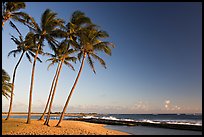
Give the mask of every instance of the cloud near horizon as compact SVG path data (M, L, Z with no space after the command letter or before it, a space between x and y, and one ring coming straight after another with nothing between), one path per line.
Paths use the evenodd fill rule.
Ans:
M68 106L67 111L65 112L70 113L114 113L133 114L141 114L148 113L146 114L153 113L198 113L202 112L202 108L188 108L184 109L182 108L178 105L173 104L172 101L168 100L166 100L165 99L163 108L153 110L151 104L148 103L143 101L139 101L133 104L128 106L116 105L103 106L101 105L89 105L85 104L81 105L72 105ZM21 102L15 102L13 106L13 112L27 112L29 106ZM32 105L32 112L43 112L44 110L45 104L39 101L38 103ZM53 104L52 112L61 112L63 108L63 105L55 104ZM8 111L9 103L5 104L2 104L2 110L3 112L7 112Z
M166 100L164 104L164 106L166 110L171 110L169 111L173 110L172 111L176 110L180 110L182 108L177 105L172 105L172 104L170 100Z

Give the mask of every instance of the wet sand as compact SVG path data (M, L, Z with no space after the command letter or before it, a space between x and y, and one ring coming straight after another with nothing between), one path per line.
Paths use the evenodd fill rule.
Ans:
M26 119L17 119L12 118L8 120L2 119L2 135L128 135L128 133L122 132L115 130L108 129L104 127L106 125L102 124L98 124L85 122L80 121L66 120L62 121L61 126L62 127L55 127L56 123L57 125L58 120L50 120L50 127L42 124L44 123L43 121L33 120L32 119L31 124L26 124Z

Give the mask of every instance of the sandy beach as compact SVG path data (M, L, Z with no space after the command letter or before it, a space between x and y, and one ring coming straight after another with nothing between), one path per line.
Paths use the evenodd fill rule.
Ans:
M32 119L31 124L26 124L26 119L16 119L12 118L9 120L2 119L2 135L128 135L128 133L118 131L114 130L106 129L104 124L98 124L85 122L69 120L64 120L61 124L62 127L55 127L56 123L57 125L58 120L50 120L50 127L43 125L43 121L33 120Z

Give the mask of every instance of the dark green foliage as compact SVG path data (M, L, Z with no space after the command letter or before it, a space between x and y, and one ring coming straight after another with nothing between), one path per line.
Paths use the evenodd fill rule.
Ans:
M3 69L2 70L2 95L8 99L8 97L10 97L11 92L12 88L12 84L8 81L10 81L10 77L8 73Z

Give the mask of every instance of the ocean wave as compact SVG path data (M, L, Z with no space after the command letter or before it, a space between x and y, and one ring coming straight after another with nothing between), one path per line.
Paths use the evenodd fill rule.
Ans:
M176 124L185 125L189 125L202 126L202 121L196 121L188 120L190 121L184 120L153 120L147 119L137 120L125 118L119 118L112 116L104 116L100 117L96 116L84 116L81 118L86 119L90 119L107 120L118 121L122 121L139 122L146 123L161 124Z

